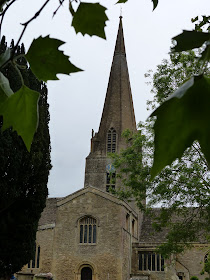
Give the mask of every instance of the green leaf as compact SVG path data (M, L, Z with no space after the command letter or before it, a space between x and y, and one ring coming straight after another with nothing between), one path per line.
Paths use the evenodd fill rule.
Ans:
M7 61L10 59L11 53L11 51L8 47L5 52L0 55L0 67Z
M83 71L76 67L68 60L68 56L64 55L63 51L59 51L58 49L64 42L57 39L49 38L49 36L44 37L44 38L40 36L39 38L33 40L28 52L27 51L26 57L28 61L33 72L39 80L45 81L52 80L56 80L58 79L56 75L60 73L61 74L68 74L80 71Z
M196 18L191 18L191 22L193 23L197 21L198 21L198 16L194 17Z
M125 3L129 0L120 0L115 4L124 3Z
M98 3L85 3L81 2L77 10L74 15L72 22L72 26L74 27L76 33L82 32L82 36L83 35L87 34L91 36L95 35L102 38L106 39L104 28L106 26L105 22L109 19L108 18L105 13L106 8L102 6Z
M194 31L189 31L183 30L183 33L180 34L175 37L172 38L172 39L177 41L177 45L173 48L172 47L172 51L178 51L176 52L189 50L191 49L198 48L202 46L204 42L210 40L210 33Z
M152 0L153 4L153 11L154 11L158 4L158 0Z
M7 2L9 1L7 0L0 0L0 10L1 12L3 7L6 3Z
M0 113L3 117L3 122L2 131L10 127L12 127L22 138L29 152L30 148L33 138L34 134L37 128L38 122L38 107L39 93L35 91L30 89L24 85L19 90L8 98L5 102L1 103L0 108Z
M13 92L11 88L10 89L10 85L8 80L0 71L0 102L4 102L7 98L13 94Z
M190 147L195 140L199 141L202 151L210 165L210 151L209 147L210 139L210 115L209 111L210 105L210 78L201 75L196 77L193 77L185 83L161 105L153 112L151 116L156 116L157 118L154 125L155 135L155 144L154 161L151 173L152 179L166 166L171 164L175 159L180 158L187 147Z

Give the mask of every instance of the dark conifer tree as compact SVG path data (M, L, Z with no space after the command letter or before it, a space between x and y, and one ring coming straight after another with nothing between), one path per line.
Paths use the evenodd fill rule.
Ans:
M45 84L38 81L28 67L24 58L19 58L18 63L25 67L21 71L24 79L24 83L30 88L40 92L39 109L39 125L32 144L30 154L27 150L21 138L17 134L10 129L0 133L0 277L10 277L11 274L18 271L32 258L34 253L36 233L39 219L45 206L46 198L48 193L47 186L49 172L51 168L50 153L49 118L49 106L47 102L47 89ZM8 65L4 70L4 75L8 78L11 88L15 93L21 86L21 80L16 70L12 65ZM4 52L7 46L3 36L0 48L0 53ZM17 49L16 55L24 53L24 47L23 45ZM0 125L2 126L2 117Z

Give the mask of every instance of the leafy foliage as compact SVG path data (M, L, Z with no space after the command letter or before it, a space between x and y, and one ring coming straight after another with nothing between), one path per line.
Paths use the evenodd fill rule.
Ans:
M201 61L196 59L196 55L194 51L187 51L189 52L177 53L170 53L170 60L164 59L161 64L157 66L157 70L152 76L152 70L148 71L145 75L146 78L152 80L153 89L152 89L153 99L147 101L148 109L153 110L156 108L184 83L183 82L188 80L195 75L199 75L202 65ZM209 75L209 71L207 68L204 75ZM146 83L151 84L151 81Z
M11 273L17 271L32 258L36 231L39 218L44 207L47 193L47 181L50 168L50 145L48 125L49 121L47 98L47 89L44 83L38 81L31 71L30 67L39 80L47 81L51 79L57 79L56 74L70 74L81 70L69 62L67 56L57 49L63 42L56 39L44 38L40 37L33 41L26 55L23 48L18 47L29 24L39 16L50 0L46 0L39 10L26 22L22 24L23 29L16 43L12 42L11 47L7 48L5 37L1 38L0 55L0 145L1 164L0 169L0 186L1 190L0 207L0 276L6 275L9 277ZM107 17L105 13L106 8L97 3L80 3L75 13L70 1L69 9L73 18L72 25L77 33L93 35L105 38L104 28ZM0 34L5 14L17 0L0 0ZM65 0L61 0L58 7L52 15L55 15ZM152 0L155 9L159 0ZM24 142L29 152L26 152Z
M47 98L47 90L46 85L38 81L26 65L26 61L20 56L18 63L23 66L21 72L28 89L40 94L39 105L39 126L35 134L30 153L28 153L22 140L11 128L9 128L0 133L0 187L1 191L0 204L0 273L1 277L18 271L33 257L36 234L39 219L45 205L47 193L47 184L49 172L51 168L50 159L50 141L48 123L49 125L49 116ZM3 70L3 73L10 82L11 89L15 92L18 92L22 86L19 75L12 65L8 64ZM24 54L24 46L17 49L16 56ZM0 52L4 52L6 48L6 43L2 40L1 45ZM3 124L1 119L0 127Z
M199 280L199 278L195 276L193 276L189 279L192 280Z
M125 3L129 0L120 0L115 4Z
M108 19L105 13L106 8L101 5L98 3L87 3L81 2L77 10L74 14L72 22L72 25L77 33L80 32L84 35L87 34L91 36L95 35L104 39L106 38L104 30L106 20L108 20Z
M200 70L200 77L195 77L184 84L151 115L154 116L158 116L154 127L155 131L155 149L154 162L152 172L152 178L168 164L181 157L184 150L192 144L194 140L198 140L205 155L208 162L210 164L209 150L207 142L209 131L206 125L205 120L209 118L209 108L206 104L210 91L209 76L204 77L203 74L210 60L210 33L204 32L202 28L206 26L209 31L210 23L209 17L203 16L203 19L194 31L186 31L173 38L177 43L172 50L175 51L183 51L196 48L203 46L203 50L201 52L200 59L203 60L203 64ZM171 141L175 134L171 134L173 128L177 132L176 135L176 140L172 143L170 151L165 150L165 141ZM167 139L159 138L160 134L163 133L163 126ZM190 103L194 111L193 113L188 104ZM197 17L192 21L198 21ZM200 29L198 32L198 26Z
M13 94L13 92L10 87L8 79L1 73L0 74L0 100L2 103L9 97Z
M62 51L58 51L58 47L64 43L59 40L50 38L47 36L44 38L40 37L33 41L25 57L28 61L33 72L40 81L57 80L57 74L68 74L77 72L82 70L69 62L68 58ZM35 126L34 124L34 117L30 128L30 121L26 125L25 120L17 126L14 122L14 117L10 116L11 108L7 110L7 106L9 106L9 100L2 95L4 93L7 95L12 93L10 86L6 79L2 74L4 68L9 64L13 66L20 76L22 82L22 86L24 86L24 80L20 70L20 66L16 60L13 59L18 46L29 24L38 17L50 1L51 0L46 0L39 10L26 22L22 23L23 29L17 42L11 49L6 49L0 57L0 90L2 98L0 98L0 107L4 108L4 112L0 112L0 114L4 114L4 123L8 117L6 128L9 123L17 131L18 135L23 136L24 134L23 140L28 150L30 150L31 142L34 136L34 127L38 127L38 118ZM72 3L78 3L74 0L69 2L69 10L72 17L72 25L77 33L81 32L83 35L87 34L91 36L95 35L105 39L105 34L104 29L108 18L105 12L106 8L98 3L94 3L80 2L76 10L73 9ZM11 5L13 5L17 0L0 0L1 19L0 24L0 34L4 17ZM65 0L61 0L56 10L54 11L53 16L57 13ZM154 8L156 8L158 4L158 0L152 0ZM24 112L31 105L26 102ZM124 3L128 0L119 0L118 3ZM15 100L15 94L10 100ZM8 110L8 114L4 113Z
M4 63L5 65L5 61L6 62L10 59L11 55L11 49L9 48L7 48L4 53L3 52L0 56L0 68Z
M158 4L158 0L152 0L153 4L153 10L155 10L155 8L156 8Z
M40 36L39 38L34 40L31 45L28 52L27 51L26 57L28 61L33 72L40 81L57 80L56 74L60 73L67 74L74 73L82 70L70 63L67 56L62 53L64 52L57 50L61 45L65 43L60 40L49 38L49 36L44 37L44 38Z
M210 151L208 150L210 138L210 134L209 125L210 117L206 115L206 111L210 106L210 79L202 75L192 78L184 84L172 95L168 98L166 102L154 112L151 116L156 116L157 118L154 126L155 134L155 142L154 163L151 171L152 179L166 166L171 164L175 158L181 158L182 155L186 148L190 147L195 140L199 141L202 150L208 162L210 162Z
M132 133L127 131L124 135L129 147L122 151L120 155L113 155L114 163L119 177L122 182L122 187L117 193L120 198L128 199L134 196L140 208L147 214L151 215L153 222L154 231L161 231L167 228L167 242L159 247L159 251L167 257L172 253L178 253L182 251L185 246L189 246L191 242L201 240L205 242L207 240L210 230L210 203L209 199L210 191L210 173L208 164L201 150L198 142L193 142L191 148L187 148L182 157L173 162L170 166L166 167L151 181L151 175L154 147L154 131L153 133L154 118L150 118L145 124L140 124L140 131L136 134L132 135ZM179 87L181 82L199 69L200 62L196 61L194 52L190 51L189 53L181 54L171 54L171 61L164 60L162 64L157 66L157 70L152 77L151 72L146 75L153 79L153 90L154 100L149 102L148 105L153 108L158 106L163 100L168 99L170 92ZM168 139L163 152L167 154L173 144L173 141L177 142L177 134L181 134L181 130L175 132L173 139ZM168 138L163 127L161 138L162 137ZM153 207L162 206L157 212ZM175 114L170 107L171 117ZM145 205L145 197L147 200L147 205ZM165 122L170 121L166 118ZM182 141L180 145L184 145ZM161 160L159 164L161 167Z
M31 142L32 142L34 134L37 128L38 118L38 108L39 92L32 90L25 86L23 86L14 94L13 94L4 101L0 107L0 113L3 117L3 121L2 132L6 129L11 127L18 132L18 133L22 138L28 150L30 151Z
M186 150L182 158L174 162L171 167L164 168L152 182L150 174L154 147L153 138L152 123L140 124L141 131L133 135L129 131L125 134L129 147L122 151L120 155L116 154L112 155L114 167L116 167L118 176L123 184L121 188L116 194L122 199L130 199L130 197L135 197L138 207L148 215L152 216L154 231L161 231L167 229L167 242L160 246L159 250L164 256L169 257L171 253L177 253L182 252L185 246L190 246L190 242L201 240L205 242L210 231L210 202L208 198L210 194L210 173L205 159L200 150L198 143L194 143L192 148ZM152 207L161 205L161 208L157 211ZM147 206L145 203L145 197L147 200ZM130 142L132 137L132 145Z
M201 47L206 41L210 40L210 33L200 32L194 30L192 31L188 31L184 30L183 33L182 33L177 36L172 38L174 40L176 40L177 44L172 50L175 51L179 52Z

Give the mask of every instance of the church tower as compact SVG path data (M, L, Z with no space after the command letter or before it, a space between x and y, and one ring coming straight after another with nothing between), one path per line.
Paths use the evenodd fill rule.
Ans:
M116 42L113 58L104 106L98 133L92 133L91 145L91 149L90 153L86 159L85 180L85 187L92 186L108 192L110 187L117 188L117 181L115 185L115 171L111 164L111 160L108 156L108 153L120 152L121 149L126 147L125 142L121 135L124 130L128 129L134 132L136 131L136 125L133 104L128 69L127 64L122 22L122 17L120 17L119 27Z

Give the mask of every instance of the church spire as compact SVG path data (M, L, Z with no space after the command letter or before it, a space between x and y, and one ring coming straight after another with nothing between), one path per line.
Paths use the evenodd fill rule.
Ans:
M125 54L125 49L124 38L123 33L122 20L122 16L120 16L120 20L119 25L117 37L115 48L114 54L121 53Z
M136 125L133 104L129 78L123 32L122 19L120 15L120 20L116 42L110 74L103 111L98 133L92 133L91 146L91 151L86 159L85 182L85 186L93 186L104 190L108 190L110 185L110 180L109 171L111 160L107 155L110 152L120 152L121 149L126 147L126 141L121 137L122 133L126 128L134 132L136 131ZM116 182L116 188L118 183Z
M129 76L127 64L125 46L124 41L122 21L122 16L120 16L119 26L118 31L111 69L107 91L102 115L99 130L98 135L101 140L104 139L106 142L106 135L109 129L112 127L116 130L118 137L118 141L117 145L119 150L122 146L120 141L122 132L126 129L130 129L132 131L136 131L136 124L133 105Z

